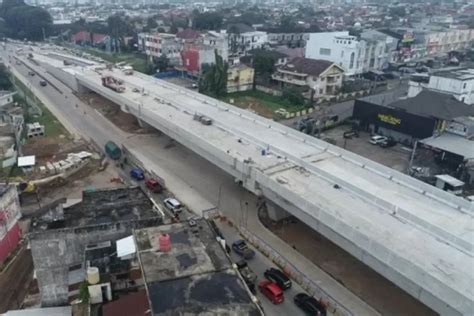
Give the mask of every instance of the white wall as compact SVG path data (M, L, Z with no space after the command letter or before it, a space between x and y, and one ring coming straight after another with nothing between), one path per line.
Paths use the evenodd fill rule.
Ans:
M467 104L474 104L474 79L468 80L460 80L453 78L441 77L432 75L428 84L428 88L433 90L451 94L459 100Z
M360 49L360 43L352 37L349 37L348 32L327 32L323 33L311 33L305 49L305 58L329 60L332 61L345 69L346 75L354 75L362 72L363 65L361 63L357 68L357 60L363 53ZM322 50L327 49L328 54L325 54ZM353 62L351 66L351 54L353 57ZM339 39L339 37L344 37L344 39Z

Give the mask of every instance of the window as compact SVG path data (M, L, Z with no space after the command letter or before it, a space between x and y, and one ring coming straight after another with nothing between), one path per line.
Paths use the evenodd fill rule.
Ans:
M467 83L463 83L463 89L466 89Z
M342 49L341 54L341 58L344 58L344 51Z
M331 49L327 48L320 48L319 54L321 55L325 55L327 56L331 55Z

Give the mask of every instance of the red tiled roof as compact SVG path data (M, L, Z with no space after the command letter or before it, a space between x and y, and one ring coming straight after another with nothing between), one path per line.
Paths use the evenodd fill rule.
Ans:
M102 308L103 316L147 316L151 315L151 311L149 305L147 295L145 290L140 290L140 291L126 295L112 302L105 304Z

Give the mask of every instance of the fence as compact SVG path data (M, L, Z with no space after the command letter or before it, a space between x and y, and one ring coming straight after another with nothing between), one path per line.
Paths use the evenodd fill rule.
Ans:
M292 264L277 251L260 238L249 231L245 227L241 226L239 228L241 234L248 242L254 246L277 265L307 292L309 295L321 298L321 300L327 307L328 311L337 316L352 316L353 314L345 307L339 303L329 294L317 284L311 280L302 272Z

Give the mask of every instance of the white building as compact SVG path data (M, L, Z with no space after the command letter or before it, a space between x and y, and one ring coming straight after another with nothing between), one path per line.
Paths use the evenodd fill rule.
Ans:
M138 49L146 54L149 59L152 60L160 57L166 55L172 65L179 65L181 61L181 57L180 53L182 48L182 41L176 37L176 35L164 33L155 33L138 33Z
M388 62L388 52L385 38L375 38L359 40L356 36L351 36L347 30L342 32L311 33L308 41L306 45L305 57L313 59L322 59L329 60L344 68L346 75L350 76L360 74L372 70L380 70Z
M411 97L415 96L424 89L453 95L458 100L470 105L474 105L474 69L463 68L459 68L454 70L446 70L434 73L429 78L429 83L422 83L410 81L409 86L408 96Z
M246 55L248 51L261 48L268 42L267 32L257 31L251 27L241 23L236 24L232 24L227 28L229 48L230 53L234 55Z

